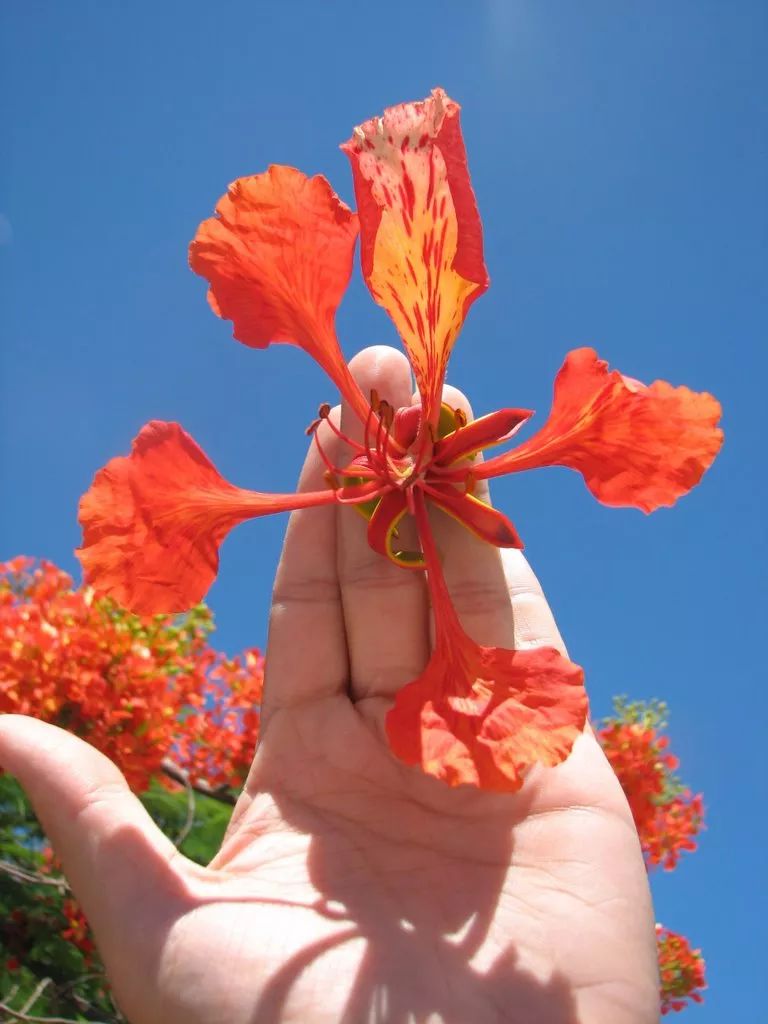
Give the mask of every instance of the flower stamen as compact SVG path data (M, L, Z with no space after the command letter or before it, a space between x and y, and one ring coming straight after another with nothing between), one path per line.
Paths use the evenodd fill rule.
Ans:
M313 439L319 454L329 473L334 477L343 476L343 471L338 467L334 465L328 457L321 444L317 430L313 431Z
M320 421L325 421L333 433L343 442L359 454L366 454L366 449L363 445L349 437L348 435L339 429L330 416L330 406L325 402L318 411Z

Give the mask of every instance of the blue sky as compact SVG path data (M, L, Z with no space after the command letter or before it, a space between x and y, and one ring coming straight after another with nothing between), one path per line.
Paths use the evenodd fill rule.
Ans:
M607 712L612 693L664 697L671 706L673 743L689 784L705 793L709 829L675 874L654 877L658 917L704 947L711 986L705 1006L688 1012L690 1021L754 1020L766 944L764 886L766 701L759 643L765 620L765 450L768 8L761 0L644 0L432 2L264 4L250 0L150 2L5 0L0 11L0 94L7 99L0 177L0 283L3 311L0 363L0 557L29 552L75 570L76 503L98 466L126 448L148 418L179 419L233 481L262 490L292 489L305 446L303 429L332 390L311 361L284 345L258 353L237 344L206 308L203 284L186 267L186 244L230 180L280 162L327 175L344 199L353 200L347 161L337 148L355 124L393 103L422 97L438 83L461 103L470 166L484 224L491 290L474 306L452 361L449 379L466 389L479 413L507 404L547 411L552 379L567 349L589 343L626 374L648 381L658 377L716 393L725 407L726 448L702 485L674 509L652 515L601 508L568 470L540 471L500 482L493 495L522 532L575 660L585 665L595 714ZM264 641L271 582L284 521L247 523L224 546L221 576L210 594L220 645L231 651ZM348 354L371 342L395 342L394 330L356 274L338 320Z

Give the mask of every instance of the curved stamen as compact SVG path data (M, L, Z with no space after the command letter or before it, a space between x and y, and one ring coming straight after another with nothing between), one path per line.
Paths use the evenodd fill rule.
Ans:
M381 451L382 447L382 433L386 428L385 424L386 418L386 409L391 409L391 406L383 399L379 404L378 411L378 425L376 435L376 446L377 451Z
M374 415L374 401L378 404L378 396L376 391L372 388L371 393L371 403L369 407L364 427L364 446L367 451L371 449L370 437L372 424L372 420Z
M365 454L366 450L360 443L352 439L346 434L339 429L330 416L330 407L327 403L320 406L318 413L319 419L315 422L319 425L320 422L326 422L333 433L341 440L351 448L360 454Z
M313 434L313 439L322 460L330 474L335 477L343 475L343 471L332 463L325 452L319 439L317 430L315 430Z
M375 488L370 484L359 485L356 494L349 495L345 497L340 496L340 491L336 491L336 499L338 503L352 505L375 500L384 496L390 490L387 486ZM340 489L350 491L354 488L348 488Z
M426 423L426 429L429 433L430 441L426 443L421 431L419 437L421 441L414 469L414 475L418 475L422 470L424 464L432 459L434 448L436 441L435 429L431 423Z
M389 452L392 433L392 429L393 417L388 422L381 451L381 456L384 469L384 473L388 481L394 485L396 481L393 475L389 459Z

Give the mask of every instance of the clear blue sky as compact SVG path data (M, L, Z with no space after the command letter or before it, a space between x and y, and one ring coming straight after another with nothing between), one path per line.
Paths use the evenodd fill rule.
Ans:
M558 616L573 657L586 667L595 714L606 713L613 692L667 698L685 777L706 795L710 830L674 875L654 877L658 917L705 948L711 988L705 1007L687 1013L692 1022L753 1021L764 1003L766 794L764 764L766 705L760 635L765 636L766 502L765 467L768 7L763 0L489 0L482 2L309 3L4 0L0 13L0 94L5 105L0 181L1 360L0 365L0 557L23 552L48 557L76 572L76 502L95 471L153 417L180 420L233 481L262 490L292 489L305 444L303 428L332 391L308 358L284 346L257 353L237 344L206 308L203 283L186 268L186 243L230 180L278 161L327 175L344 199L353 199L347 161L336 147L357 123L393 103L422 97L438 83L461 103L470 165L484 223L492 290L474 306L449 372L483 412L508 403L547 411L552 378L568 348L591 343L625 373L646 380L660 377L717 393L725 408L726 446L713 471L676 509L651 515L602 508L568 470L539 471L499 483L494 499L515 520ZM247 523L224 546L221 577L210 594L221 645L231 651L264 641L270 586L284 522ZM370 342L395 342L394 330L356 275L340 316L340 335L349 354Z

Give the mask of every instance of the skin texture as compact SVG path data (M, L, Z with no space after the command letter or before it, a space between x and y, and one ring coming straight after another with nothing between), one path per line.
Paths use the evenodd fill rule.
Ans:
M417 675L428 659L430 628L424 576L393 567L367 547L363 522L352 508L332 506L292 514L276 581L270 625L262 740L221 850L207 869L188 862L154 826L114 765L85 743L52 726L15 715L0 718L0 763L24 785L95 931L120 1006L132 1024L411 1024L653 1024L659 1016L652 907L638 840L621 790L592 733L586 731L563 766L532 771L520 793L504 796L454 789L394 761L382 741L384 716L395 690ZM432 520L454 601L466 630L482 644L564 646L536 578L519 551L491 549L437 511ZM394 349L374 348L361 353L351 365L364 393L374 386L397 407L412 402L408 365ZM311 448L301 477L301 489L322 487L322 464ZM355 431L354 418L344 409L333 411L348 432ZM336 440L324 423L320 438L333 458ZM446 400L470 410L463 396L447 388Z

